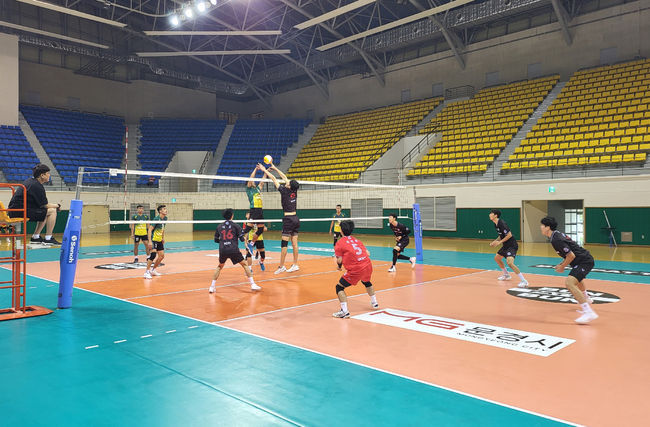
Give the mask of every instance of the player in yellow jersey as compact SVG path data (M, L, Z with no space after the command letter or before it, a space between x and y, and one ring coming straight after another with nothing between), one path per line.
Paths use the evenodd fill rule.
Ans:
M332 229L334 230L333 239L333 244L335 248L338 239L342 237L340 223L341 225L341 218L345 218L345 214L342 211L342 207L339 203L336 206L336 212L334 215L335 220L332 220L330 225L329 234L332 235Z
M150 242L148 238L147 227L147 223L132 224L130 225L131 233L134 243L134 247L133 252L135 257L133 263L139 263L138 256L139 243L141 240L145 247L146 255L149 256L151 249ZM139 204L137 207L137 213L131 217L133 221L149 221L149 216L145 214L143 205Z
M263 203L260 189L264 186L264 181L257 184L252 180L247 182L246 192L249 200L250 209L247 218L251 220L263 220ZM256 242L262 235L265 228L263 222L257 222L253 223L246 223L243 229L244 235L247 241L245 245L250 252L253 252ZM255 177L259 169L257 166L252 172L250 176L251 179ZM248 233L252 229L256 229L254 233Z
M254 244L257 250L259 258L260 269L265 272L265 267L264 263L265 259L265 248L263 239L263 235L260 234ZM248 247L246 257L247 264L252 270L253 255ZM245 236L247 240L251 241L255 235L255 229L250 229L247 236ZM246 213L246 218L249 219L250 215L249 213ZM266 231L266 227L264 227L264 231ZM257 256L254 257L257 259Z
M161 263L164 258L164 236L165 224L159 223L154 224L149 224L148 231L148 236L153 246L150 254L147 260L147 268L144 275L145 279L151 279L153 275L158 276L162 275L156 269ZM151 221L167 221L167 209L165 205L160 205L157 209L158 215Z

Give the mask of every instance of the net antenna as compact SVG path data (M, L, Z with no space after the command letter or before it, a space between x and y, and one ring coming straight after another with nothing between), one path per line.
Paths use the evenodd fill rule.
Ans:
M611 226L608 216L605 210L603 210L603 212L607 225L606 229L609 233L609 246L612 247L616 247L618 246L613 232L616 228Z

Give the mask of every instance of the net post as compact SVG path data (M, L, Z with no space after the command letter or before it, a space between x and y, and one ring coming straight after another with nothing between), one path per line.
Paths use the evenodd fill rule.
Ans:
M420 211L420 207L418 203L413 203L413 229L415 240L416 257L416 261L421 263L424 261L423 258L422 230L422 227Z
M72 292L76 270L78 252L80 243L81 221L83 202L80 200L72 200L68 218L62 241L60 260L60 275L58 299L58 308L67 308L71 307Z

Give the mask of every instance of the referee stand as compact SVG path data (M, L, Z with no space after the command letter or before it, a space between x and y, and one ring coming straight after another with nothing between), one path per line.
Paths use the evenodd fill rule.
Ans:
M26 213L26 188L23 184L0 183L0 189L9 189L13 196L18 189L22 187L23 195L23 205L21 209L7 209L0 201L0 224L8 226L9 232L3 236L10 238L10 256L0 257L0 265L11 264L11 280L0 280L0 289L11 289L11 308L0 309L0 321L45 315L53 312L43 307L26 305L26 281L27 277L26 268L27 235L26 226L28 219ZM10 218L7 212L21 212L20 218Z

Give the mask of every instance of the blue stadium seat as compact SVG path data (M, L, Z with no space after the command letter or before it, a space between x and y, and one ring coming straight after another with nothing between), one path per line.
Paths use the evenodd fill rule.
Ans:
M117 168L121 167L124 154L124 147L123 140L125 132L124 122L122 118L96 114L67 111L33 106L21 105L20 109L59 173L66 184L76 184L78 167ZM112 178L102 174L83 181L103 185L121 182L121 178Z
M226 121L216 120L192 120L170 119L142 119L140 123L141 139L140 153L138 157L142 170L153 171L162 171L166 170L176 151L215 151L218 145L226 125ZM149 181L149 176L140 176L136 182L140 185L146 185ZM157 185L158 178L154 177L154 184Z

